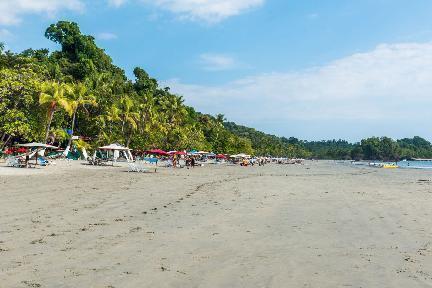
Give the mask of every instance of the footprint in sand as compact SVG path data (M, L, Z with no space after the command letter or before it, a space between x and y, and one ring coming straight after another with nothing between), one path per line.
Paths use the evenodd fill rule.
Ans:
M20 282L24 284L28 287L33 287L35 288L42 287L41 284L38 283L33 281L29 281L25 280L25 281Z

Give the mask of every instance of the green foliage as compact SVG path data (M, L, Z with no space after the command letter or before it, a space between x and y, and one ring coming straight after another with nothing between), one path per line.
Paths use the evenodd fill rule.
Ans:
M352 159L351 151L355 148L355 144L351 144L344 140L329 140L325 141L300 141L296 143L303 146L308 150L312 152L311 157L317 159ZM293 141L293 138L290 139Z
M19 139L30 140L39 139L43 132L43 126L40 121L43 114L42 110L38 104L38 97L40 89L42 83L41 74L37 73L40 70L32 65L25 65L21 66L17 66L12 69L8 68L0 68L0 135L8 135Z
M313 142L301 142L304 147L312 152L312 157L319 159L340 159L369 160L396 161L401 159L422 158L432 158L432 147L431 143L420 137L416 136L412 138L406 138L395 141L393 139L386 137L373 137L361 140L361 142L353 144L343 140L336 140Z

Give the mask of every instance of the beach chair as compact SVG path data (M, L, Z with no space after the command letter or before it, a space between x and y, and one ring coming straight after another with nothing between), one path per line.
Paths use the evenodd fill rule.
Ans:
M19 157L11 156L6 159L6 165L9 167L22 168L26 166L25 161Z
M46 166L50 165L50 162L46 159L42 157L38 157L37 161L38 165L42 166Z
M139 172L138 169L137 165L134 163L128 163L128 172Z
M136 161L135 163L128 163L128 168L129 166L128 172L149 172L149 169L145 166L144 162L140 161Z

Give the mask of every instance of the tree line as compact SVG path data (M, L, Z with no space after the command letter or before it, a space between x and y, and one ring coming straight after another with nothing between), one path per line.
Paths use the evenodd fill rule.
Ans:
M293 137L287 138L266 134L257 130L236 124L232 122L225 122L224 124L227 129L237 135L251 140L252 148L261 155L269 155L279 157L296 157L313 159L334 160L369 160L398 161L402 159L411 159L415 158L432 159L432 144L428 141L418 136L396 140L386 137L372 137L364 139L356 143L351 143L343 139L335 140L309 141L301 140Z
M412 159L417 158L428 159L432 159L432 144L428 141L418 136L411 138L406 138L395 140L388 137L372 137L364 139L357 143L350 143L344 140L310 141L303 141L293 138L291 142L301 146L311 153L310 157L317 159L361 160L371 160L394 161L398 161L402 159Z

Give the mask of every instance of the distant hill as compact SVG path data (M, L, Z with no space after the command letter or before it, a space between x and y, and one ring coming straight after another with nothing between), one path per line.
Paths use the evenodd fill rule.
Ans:
M274 135L267 134L245 126L239 125L233 122L224 122L224 127L229 131L235 135L239 137L249 139L251 143L256 155L269 155L279 157L297 157L301 158L310 157L311 153L304 148L300 145L298 145L302 143L292 143L289 139L282 137L278 137Z

